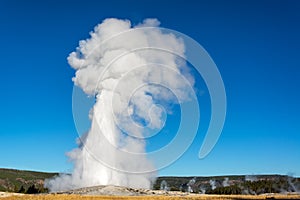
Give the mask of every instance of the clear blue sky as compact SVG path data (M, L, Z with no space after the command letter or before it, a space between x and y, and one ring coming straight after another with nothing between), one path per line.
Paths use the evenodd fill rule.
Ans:
M152 17L160 19L162 26L185 33L200 43L209 53L217 65L225 83L228 103L226 123L222 135L212 152L202 160L198 160L198 152L203 139L201 132L205 130L205 126L200 128L199 133L191 147L177 162L161 171L159 175L200 175L293 173L300 177L300 77L300 1L292 1L169 1L148 0L140 1L25 1L4 0L0 1L0 45L1 70L0 89L1 93L0 104L0 167L62 172L70 171L71 166L64 154L76 146L75 141L77 135L72 116L72 79L74 72L68 65L66 58L78 45L78 41L87 38L90 30L105 18L112 17L129 19L134 23L139 23L145 18Z

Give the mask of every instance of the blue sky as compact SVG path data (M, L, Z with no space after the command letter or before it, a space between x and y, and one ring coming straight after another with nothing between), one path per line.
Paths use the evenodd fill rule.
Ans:
M1 93L0 104L0 124L1 152L0 167L36 170L65 172L70 170L72 166L67 160L64 154L76 146L75 141L77 135L72 116L72 92L74 71L69 67L66 58L78 45L78 41L87 38L90 31L105 18L113 17L130 20L136 24L149 17L159 18L161 26L179 31L193 38L205 48L217 64L225 85L227 96L227 117L223 132L217 144L211 153L202 160L198 160L198 152L204 138L205 126L205 116L209 116L209 109L203 106L204 126L199 128L199 133L191 146L182 157L170 166L160 171L160 175L190 175L256 174L293 173L300 177L300 100L299 87L300 63L299 59L300 45L300 1L151 1L12 1L5 0L0 2L0 16L1 30L0 45L1 70L0 89ZM168 120L176 120L176 114ZM203 94L204 102L209 98Z

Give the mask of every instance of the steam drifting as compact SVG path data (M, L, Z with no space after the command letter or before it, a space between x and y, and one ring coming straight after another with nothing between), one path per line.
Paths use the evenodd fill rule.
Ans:
M90 113L91 123L90 131L80 138L79 147L69 152L68 156L74 164L73 174L69 175L61 175L53 179L46 180L45 185L52 191L58 191L98 185L114 185L141 188L150 188L156 176L154 163L147 158L144 139L158 132L164 125L165 115L169 112L168 108L162 108L163 102L175 102L180 103L191 98L186 88L193 84L193 78L185 71L185 62L178 58L184 57L185 47L183 41L172 34L164 33L155 27L159 26L159 21L155 19L146 19L143 23L133 27L129 20L107 19L95 27L89 39L80 41L78 48L68 56L68 63L77 71L73 80L74 84L79 87L88 95L96 96L96 101ZM182 74L186 75L187 82L182 81Z

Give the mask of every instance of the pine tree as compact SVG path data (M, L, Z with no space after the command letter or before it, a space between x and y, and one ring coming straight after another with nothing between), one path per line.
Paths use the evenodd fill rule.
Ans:
M39 193L39 191L35 186L34 184L32 185L27 189L26 194L32 194Z
M23 184L20 189L19 188L18 193L25 193L25 187L24 189Z

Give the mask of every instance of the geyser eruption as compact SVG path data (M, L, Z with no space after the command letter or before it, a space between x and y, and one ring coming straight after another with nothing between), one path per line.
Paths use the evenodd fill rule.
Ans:
M191 98L187 88L193 86L193 78L186 69L184 58L185 47L182 40L169 33L165 33L157 28L159 22L155 19L146 19L143 23L132 27L129 20L107 19L95 27L89 39L80 41L78 48L68 56L68 63L77 71L73 80L74 84L79 87L88 95L96 97L96 101L90 113L91 123L90 130L80 138L79 147L68 153L68 157L74 164L72 175L65 174L45 181L45 186L52 191L59 191L98 185L114 185L138 188L150 188L156 176L155 164L147 156L145 149L145 139L159 132L164 125L166 114L169 113L168 102L180 103Z

